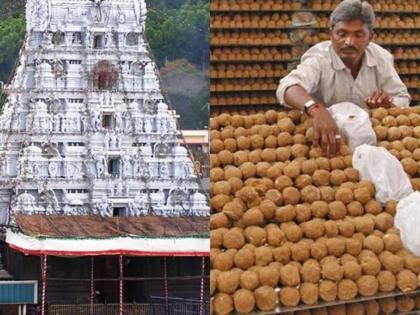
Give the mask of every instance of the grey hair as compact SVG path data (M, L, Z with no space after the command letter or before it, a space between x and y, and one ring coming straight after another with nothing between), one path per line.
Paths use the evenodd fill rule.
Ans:
M347 21L360 20L363 24L367 25L368 29L372 32L374 27L375 17L374 11L372 7L368 2L359 0L343 0L333 11L330 16L330 27L334 28L337 23L341 21Z

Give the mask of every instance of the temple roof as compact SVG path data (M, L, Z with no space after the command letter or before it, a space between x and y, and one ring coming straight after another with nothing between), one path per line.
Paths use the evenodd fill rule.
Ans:
M73 216L51 215L47 216L39 215L17 215L16 222L20 230L25 234L29 236L40 237L65 238L105 238L126 236L133 237L175 237L198 236L208 236L208 217L161 217L153 216L131 217L118 217L104 218L96 216Z
M136 217L120 217L104 218L93 216L67 216L53 215L49 216L35 215L17 215L16 219L17 227L7 229L6 241L12 248L23 253L33 255L81 256L100 255L162 256L201 256L209 254L208 217L158 217L154 216Z

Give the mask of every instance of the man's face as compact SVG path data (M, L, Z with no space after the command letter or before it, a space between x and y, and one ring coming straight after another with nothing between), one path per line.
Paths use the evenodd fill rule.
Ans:
M338 56L345 62L355 63L361 59L367 46L374 35L369 31L367 26L360 20L354 20L352 21L344 21L338 22L335 26L330 32L331 41L334 49Z

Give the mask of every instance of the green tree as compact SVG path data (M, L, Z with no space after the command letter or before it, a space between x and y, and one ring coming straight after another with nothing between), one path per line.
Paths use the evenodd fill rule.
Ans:
M16 62L17 55L22 45L25 33L25 19L21 16L19 17L9 17L1 21L0 22L0 81L7 81L9 78Z
M179 123L183 129L201 129L208 125L208 116L209 80L207 73L198 70L185 59L179 59L168 63L160 70L163 82L163 87L170 100L180 117Z
M175 1L170 6L163 0L156 3L153 0L149 9L146 26L146 36L159 66L164 65L167 61L184 58L199 68L204 69L208 68L209 46L209 0L191 0Z
M23 0L12 0L14 1L8 0L1 0L0 3L0 19L3 19L7 17L12 16L17 17L23 14L24 14L25 2L27 1Z
M147 5L149 8L160 9L176 9L183 5L186 1L187 0L146 0L147 4Z

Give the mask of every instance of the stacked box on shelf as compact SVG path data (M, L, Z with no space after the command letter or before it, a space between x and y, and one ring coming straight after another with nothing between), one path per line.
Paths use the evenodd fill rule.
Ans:
M311 148L312 130L310 117L297 111L253 110L249 112L235 109L220 111L216 109L210 122L211 138L210 148L211 156L210 186L212 215L210 220L211 236L211 282L212 306L216 314L245 313L253 310L286 312L300 308L325 308L325 303L354 302L361 298L378 299L383 293L390 296L412 293L419 288L420 259L403 247L397 229L392 227L397 203L391 200L382 206L375 198L375 188L372 183L359 179L358 172L352 166L352 155L347 146L342 145L339 156L328 158L322 156L319 149ZM420 107L405 108L377 109L372 111L371 120L380 146L384 147L399 159L415 190L420 191ZM414 301L397 297L399 309L414 307ZM367 306L355 304L347 307L356 310ZM317 314L318 310L312 310L310 314Z
M301 55L311 46L319 42L329 39L328 28L328 16L340 0L323 1L319 0L307 1L275 0L211 0L211 92L210 106L277 105L275 90L279 79L296 66ZM375 42L385 47L394 53L397 66L401 63L404 70L399 72L413 98L412 105L420 104L420 89L417 66L409 61L420 61L420 3L415 0L403 1L399 0L383 1L371 1L377 13Z

